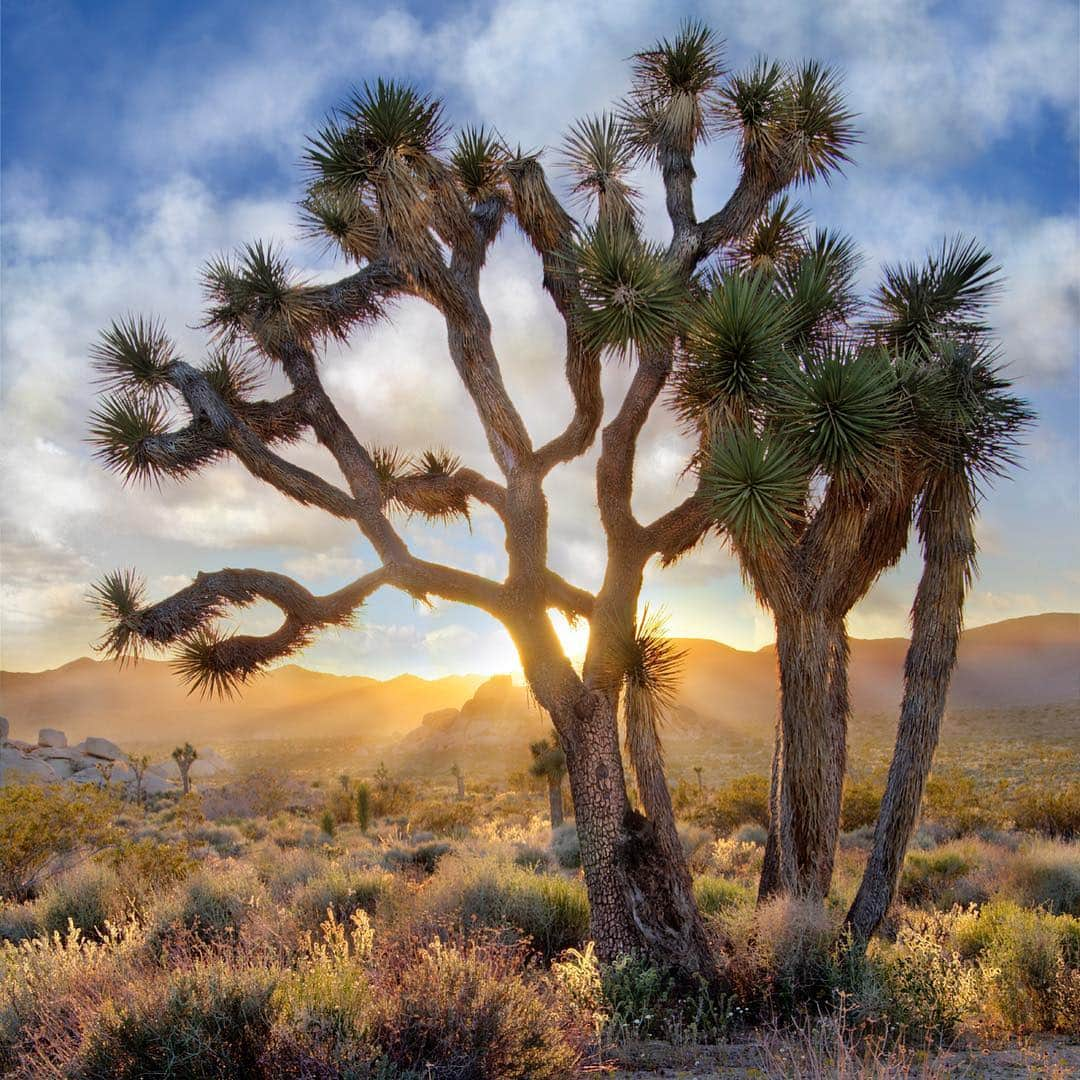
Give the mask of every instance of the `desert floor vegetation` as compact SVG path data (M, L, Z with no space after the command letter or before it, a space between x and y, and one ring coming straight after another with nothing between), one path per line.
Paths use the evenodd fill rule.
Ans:
M693 985L639 956L601 964L589 939L588 902L571 821L552 832L545 789L483 783L456 800L453 785L390 777L291 777L278 766L278 787L291 795L285 808L243 805L251 784L243 771L225 785L136 807L109 790L85 789L78 794L84 825L73 833L65 787L0 788L0 836L18 840L28 798L39 808L34 862L27 838L0 847L6 892L0 911L0 1070L13 1077L428 1077L567 1077L595 1071L646 1077L674 1066L693 1076L965 1076L999 1065L1014 1075L1067 1076L1080 1065L1080 843L1060 829L1061 807L1077 793L1066 785L1047 790L1045 809L1026 786L1003 798L992 774L971 774L971 812L930 796L884 931L861 956L844 950L841 925L869 851L868 829L852 810L825 906L786 897L755 903L766 835L756 803L765 779L751 774L679 788L680 832L721 975L720 986ZM378 811L362 831L353 795L366 782ZM872 799L873 779L850 785L856 810ZM335 819L332 836L319 824L328 813Z

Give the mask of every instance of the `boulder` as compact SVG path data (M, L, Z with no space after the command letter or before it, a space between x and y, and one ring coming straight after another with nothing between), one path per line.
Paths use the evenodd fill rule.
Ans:
M80 769L74 772L70 778L72 783L87 783L104 784L105 780L100 769L95 765L87 768ZM108 773L108 783L113 784L120 784L134 781L135 777L134 771L126 764L116 762ZM110 764L103 760L101 764Z
M6 745L8 746L24 752L28 752L35 749L35 745L22 740L12 739L8 739Z
M43 728L39 730L38 739L38 745L42 747L55 748L66 748L68 744L66 734L58 729Z
M143 777L142 791L147 796L154 796L180 791L179 786L159 775L147 770Z
M51 783L58 782L61 778L48 762L10 746L0 747L0 784L31 782Z
M89 737L74 748L92 757L110 761L116 761L125 760L127 756L117 745L110 740L98 737Z
M46 758L41 755L34 755L36 759L44 761L54 770L60 779L67 779L74 775L74 773L80 770L81 764L67 758Z

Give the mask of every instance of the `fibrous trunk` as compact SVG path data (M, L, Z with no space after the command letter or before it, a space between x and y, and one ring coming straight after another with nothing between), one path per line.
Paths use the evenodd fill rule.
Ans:
M974 558L973 511L966 486L960 481L938 482L922 509L919 522L924 546L924 565L912 612L912 635L905 663L905 685L895 748L869 859L857 896L846 918L855 942L863 946L879 927L895 897L904 858L916 825L923 792L937 745L960 635L964 600Z
M716 975L715 964L693 896L690 874L672 820L648 818L632 809L627 796L614 703L606 693L588 692L572 717L553 716L565 749L590 909L590 931L602 960L635 952L688 976L698 975L712 982ZM575 732L572 737L563 736L564 729Z
M759 891L759 901L782 892L817 899L824 897L830 885L838 836L843 781L846 759L847 699L846 681L847 643L842 623L833 623L818 614L798 613L777 618L777 648L780 683L780 714L771 776L770 827Z

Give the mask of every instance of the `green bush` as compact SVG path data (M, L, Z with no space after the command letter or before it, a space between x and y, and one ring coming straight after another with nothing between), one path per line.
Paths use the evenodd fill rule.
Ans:
M381 870L352 870L332 865L322 873L313 877L298 887L289 898L289 906L295 915L302 930L314 931L327 917L328 909L340 923L345 923L357 909L373 915L378 904L389 892L393 883L393 875Z
M100 1008L84 1039L70 1074L84 1080L211 1080L223 1076L246 1077L270 1076L263 1068L262 1055L272 1028L271 998L277 976L267 969L235 967L218 962L171 974L166 981L148 980L131 985L120 1006Z
M444 799L431 799L419 803L410 808L408 818L408 829L412 832L424 831L443 836L456 837L463 837L476 822L478 817L478 809L474 803L463 801L448 801Z
M519 847L515 852L513 861L515 865L522 868L539 872L547 870L551 862L550 854L546 849L526 844Z
M769 819L769 778L759 774L749 774L729 781L711 793L707 801L694 815L695 822L713 830L717 835L726 836L737 827L752 822L767 828Z
M1071 783L1058 788L1042 786L1020 792L1015 799L1013 814L1017 828L1027 831L1039 832L1049 837L1065 840L1080 840L1080 783Z
M922 806L923 819L939 824L957 837L980 829L1001 827L1005 821L1001 801L990 792L981 789L972 776L958 769L934 771L927 781Z
M383 857L384 864L391 869L417 869L429 875L435 872L440 860L452 850L451 845L443 842L430 842L411 847L392 848L386 851Z
M846 782L843 793L841 815L841 827L843 831L850 832L861 828L874 826L878 819L883 793L882 786L870 780L861 780Z
M86 864L54 879L46 888L39 901L39 914L42 930L49 935L67 932L70 923L90 938L99 937L105 930L107 923L118 924L125 915L126 902L119 878L115 871L105 866Z
M727 911L736 906L752 902L755 893L752 887L721 877L703 875L694 879L693 886L695 898L703 915L712 916Z
M1080 916L1080 842L1065 843L1049 840L1042 840L1026 844L1013 856L1007 867L1001 893L1028 907L1042 907L1055 914L1068 914Z
M906 903L947 909L961 901L959 883L974 868L974 864L967 854L952 848L943 848L927 852L909 852L906 858L899 887L899 896Z
M373 1023L372 1036L389 1066L400 1071L383 1075L425 1076L435 1066L439 1076L464 1080L498 1077L502 1080L560 1080L573 1074L579 1058L563 1032L558 1011L528 984L511 962L485 952L443 947L436 942L426 949L386 987Z
M434 914L455 919L467 933L475 929L503 929L512 931L512 940L524 936L530 939L533 947L548 958L567 948L581 945L588 934L589 911L584 887L580 882L526 870L512 864L490 860L465 861L456 859L442 867L426 888L422 902Z
M559 865L564 869L577 869L581 867L581 857L580 842L575 823L570 823L562 826L553 832L551 843L552 850Z

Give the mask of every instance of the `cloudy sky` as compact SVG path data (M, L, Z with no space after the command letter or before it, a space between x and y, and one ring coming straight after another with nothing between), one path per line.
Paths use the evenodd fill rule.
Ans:
M236 565L281 569L326 592L373 566L369 549L348 526L291 504L228 463L162 489L125 489L94 462L84 441L93 396L86 353L98 330L125 311L160 314L189 360L203 354L197 269L207 257L257 237L278 241L310 278L329 279L345 270L297 235L302 138L353 85L381 74L408 79L442 97L453 123L484 122L527 146L557 146L570 121L614 102L626 89L626 56L676 28L682 15L701 16L726 38L729 66L742 67L762 52L782 60L814 56L839 66L864 135L848 175L801 196L819 223L851 233L864 254L863 285L871 288L883 263L918 258L945 234L972 233L992 247L1008 286L994 314L1014 377L1040 413L1019 473L992 493L980 521L982 575L967 608L970 625L1044 610L1079 610L1078 511L1077 9L1073 0L989 0L967 3L741 0L682 4L642 0L362 3L5 0L3 11L2 554L2 667L40 670L86 654L99 629L85 601L88 583L113 566L139 566L155 598L173 592L198 571ZM442 442L485 471L495 470L449 360L439 319L418 303L402 303L394 320L327 354L324 380L363 440L415 449ZM323 670L377 674L511 670L517 661L504 632L481 613L442 603L429 612L385 590L370 602L359 629L323 638L300 661ZM490 259L484 289L507 379L537 440L561 428L569 412L556 319L539 287L539 266L510 227ZM667 610L670 631L754 648L770 640L770 622L747 595L732 559L714 542L673 570L650 572L645 597ZM550 477L553 562L570 579L592 588L602 573L603 544L596 520L590 458ZM685 445L669 418L659 414L647 427L637 481L637 508L649 518L681 497ZM470 528L406 527L416 552L497 577L503 570L502 542L494 519L478 512ZM851 616L851 632L865 637L904 633L918 564L910 555ZM698 213L717 208L736 180L732 145L718 141L699 155ZM649 223L659 240L666 232L656 178L644 175ZM605 376L612 401L627 375L614 364ZM296 459L329 470L315 447L301 446ZM253 611L243 625L269 629L266 612Z

